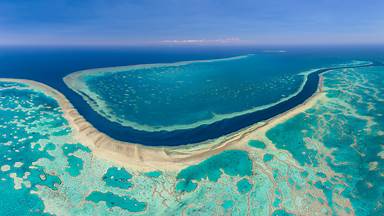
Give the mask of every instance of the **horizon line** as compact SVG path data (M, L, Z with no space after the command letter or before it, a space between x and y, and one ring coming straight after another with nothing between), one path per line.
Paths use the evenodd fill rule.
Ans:
M114 43L0 43L0 47L244 47L248 46L253 47L278 46L340 46L384 46L384 42L377 42L355 43L351 42L341 43L334 43L329 43L226 43L220 44L214 43L210 44L206 43L202 44L197 44L189 43L185 44L179 43L175 44L155 43L120 43L122 44Z

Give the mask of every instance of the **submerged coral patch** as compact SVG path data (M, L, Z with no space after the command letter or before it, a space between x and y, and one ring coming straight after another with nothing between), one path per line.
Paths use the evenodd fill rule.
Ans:
M106 183L106 185L113 187L119 187L117 188L127 189L131 187L132 185L133 184L129 181L132 177L133 176L124 169L125 168L121 168L111 167L113 168L109 168L105 174L104 173L103 179Z
M264 142L257 140L251 140L248 142L248 146L249 145L255 148L264 149L266 146Z
M230 176L250 176L252 173L252 162L248 155L245 151L232 150L230 151L225 151L206 160L196 165L187 168L179 172L176 178L180 181L176 184L176 190L182 192L186 191L187 192L193 191L197 187L197 182L203 179L207 179L210 181L216 182L221 176L224 173Z
M153 178L159 178L157 177L161 176L162 172L160 171L153 171L145 173L146 176Z
M77 151L90 152L90 149L80 144L64 144L62 148L64 154L67 158L68 164L68 168L67 166L66 171L68 171L71 176L78 176L83 168L83 163L82 159L74 155L73 153Z
M250 180L244 179L240 180L237 184L237 186L238 192L243 193L241 194L248 193L252 188L252 184L248 181Z
M119 196L112 193L111 192L103 193L97 191L93 191L86 199L87 200L98 203L104 201L109 208L115 207L119 207L126 210L130 212L139 212L144 211L146 207L146 203L137 201L137 200L127 196Z

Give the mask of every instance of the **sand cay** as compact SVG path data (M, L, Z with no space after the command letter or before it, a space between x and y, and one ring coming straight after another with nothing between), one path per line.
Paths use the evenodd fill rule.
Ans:
M161 170L166 171L177 171L190 165L198 163L207 158L228 149L234 149L251 150L247 144L249 140L257 134L264 134L271 128L278 124L287 120L311 107L316 103L323 98L322 82L322 75L320 79L317 92L300 105L264 122L260 122L254 125L223 137L213 140L209 140L205 142L175 147L153 147L132 143L118 141L99 131L95 128L81 116L64 95L52 88L44 84L32 80L12 79L0 79L2 81L10 81L26 83L38 90L56 99L62 109L64 116L72 127L73 137L81 143L89 147L96 156L112 162L120 166L126 167L132 170L143 171Z

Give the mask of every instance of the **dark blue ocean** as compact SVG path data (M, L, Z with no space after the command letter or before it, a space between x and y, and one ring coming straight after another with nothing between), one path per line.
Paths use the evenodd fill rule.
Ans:
M18 78L35 80L46 84L60 91L67 97L83 116L99 130L118 140L133 142L148 145L178 145L198 142L219 137L266 119L293 107L302 102L312 94L317 84L317 76L312 78L301 94L294 100L265 111L218 122L188 130L181 130L170 132L163 131L157 132L149 132L137 130L112 122L103 117L93 110L81 97L66 86L62 79L66 75L76 71L93 68L152 63L163 63L207 59L215 59L264 52L268 50L286 50L286 55L298 62L305 57L331 60L337 62L352 60L380 61L384 59L384 46L344 46L312 47L308 46L292 47L0 47L0 78Z

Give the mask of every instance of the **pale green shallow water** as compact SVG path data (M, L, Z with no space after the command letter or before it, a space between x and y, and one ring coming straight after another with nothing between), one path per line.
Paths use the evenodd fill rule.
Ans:
M273 128L264 136L257 134L255 140L249 142L250 151L231 150L220 153L194 166L189 167L177 173L158 171L147 173L140 173L116 167L109 163L94 157L90 151L71 137L69 126L55 100L23 84L0 82L0 189L0 215L39 215L43 213L62 215L124 215L128 213L142 215L267 215L271 214L276 215L341 215L345 214L368 215L383 215L384 172L383 168L384 148L384 67L373 67L369 68L334 71L325 75L325 89L327 93L327 100L323 101L312 108Z

